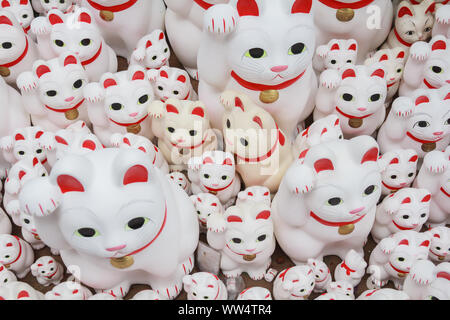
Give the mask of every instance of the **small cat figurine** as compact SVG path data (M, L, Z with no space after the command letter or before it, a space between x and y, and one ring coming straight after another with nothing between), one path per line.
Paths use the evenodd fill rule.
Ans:
M187 300L227 300L228 296L228 293L224 283L214 274L207 272L198 272L191 275L185 275L183 278L183 287L187 294Z
M2 287L12 282L16 282L17 280L17 278L13 272L7 269L4 265L0 263L0 287Z
M269 207L271 204L271 196L270 191L267 187L261 186L250 186L245 189L245 190L238 193L236 201L236 205L239 205L240 203L247 202L261 202L266 203Z
M25 282L19 281L11 281L4 286L0 287L0 299L3 300L44 300L44 294L37 290L32 287L32 286Z
M337 280L331 283L326 287L326 292L315 299L314 300L355 300L354 292L354 288L351 283L346 280Z
M315 259L310 258L307 262L308 266L312 268L314 274L315 280L315 285L313 291L316 292L324 292L332 280L332 277L330 271L328 267L323 261Z
M69 280L60 283L55 286L49 291L45 292L45 300L87 300L92 296L92 292L86 287L82 285L76 281Z
M35 277L39 284L44 285L42 286L56 285L60 283L64 275L64 267L51 256L42 256L34 262L31 266L31 271L33 276Z
M410 187L416 176L416 173L418 161L418 157L417 152L412 149L397 149L385 153L379 157L378 163L380 167L382 179L382 195L388 195L396 192L402 188Z
M437 226L426 231L432 235L430 248L428 258L435 263L448 262L450 261L450 228L443 226Z
M354 287L358 286L362 279L365 274L365 269L366 271L367 264L362 256L355 251L356 250L351 249L346 253L345 258L335 269L334 276L336 281L343 281L341 280L347 281Z
M88 82L88 76L78 57L74 54L67 52L58 57L47 61L39 60L34 63L32 71L28 71L23 73L18 77L17 84L21 92L26 110L30 113L33 124L39 126L44 130L54 132L58 130L63 129L79 120L83 120L89 125L87 108L83 94L83 88Z
M307 300L309 296L313 291L315 284L315 279L313 271L311 267L307 265L299 265L297 266L291 267L284 270L278 274L273 285L273 294L275 300Z
M92 121L94 132L103 144L107 147L111 146L111 136L115 133L119 133L123 134L130 133L141 135L149 139L153 139L152 125L152 121L147 112L147 108L154 99L154 94L150 83L146 77L144 68L136 65L130 66L128 70L115 73L107 73L103 74L99 82L93 82L88 84L84 90L84 95L87 101L89 118Z
M16 19L22 27L25 33L28 34L30 27L32 21L34 17L33 9L29 0L2 0L0 4L0 8L11 11L14 15Z
M153 86L156 97L163 102L170 98L181 100L189 100L196 101L198 97L192 86L188 73L182 69L163 66L158 70L148 70L148 76Z
M371 57L366 59L363 63L367 66L377 63L381 64L386 73L387 89L387 94L385 104L387 107L391 102L398 90L403 73L404 67L406 61L405 54L405 50L399 47L396 47L391 49L382 49L375 52Z
M381 289L373 289L367 290L361 293L361 295L355 300L410 300L409 296L403 291L389 288L385 288Z
M272 296L270 292L267 288L261 287L251 287L245 289L240 293L239 294L236 300L273 300Z
M136 64L140 65L148 70L153 69L159 69L164 66L169 66L170 50L167 43L163 30L157 29L140 39L136 46L136 48L133 52L130 59L130 65L134 65Z
M332 39L326 44L317 47L315 56L313 60L314 70L319 73L326 69L333 69L338 70L342 67L347 63L356 64L357 52L357 44L356 40L352 39Z
M207 227L207 222L210 217L216 215L223 215L224 211L223 207L219 199L214 195L210 193L199 193L191 196L190 197L195 206L198 217L199 222L200 232L206 233Z
M192 195L191 186L190 182L184 173L176 171L174 171L172 172L167 174L166 176L176 184L180 186L188 195Z
M405 0L400 3L397 9L393 28L390 32L388 37L385 43L382 47L383 49L401 47L407 54L412 44L418 41L428 41L431 36L434 22L435 2L432 0L425 0L417 4L413 4L410 2Z
M20 279L24 278L30 271L30 267L34 261L34 253L32 248L27 242L20 238L14 235L4 234L0 234L0 255L1 259L0 262L3 266L9 270L14 272L17 278Z
M234 158L231 153L219 151L205 151L201 157L196 157L189 159L188 166L188 176L192 184L192 190L193 194L204 193L210 193L217 196L222 204L227 207L233 204L236 197L241 188L241 181L239 177L236 173L236 168Z
M64 14L58 10L51 10L46 17L39 17L34 20L31 25L32 32L37 35L38 48L42 58L47 59L55 58L68 51L74 52L78 57L87 74L90 81L98 81L102 75L107 72L116 72L118 64L116 54L104 40L100 31L95 22L91 12L85 8L76 8L73 13Z

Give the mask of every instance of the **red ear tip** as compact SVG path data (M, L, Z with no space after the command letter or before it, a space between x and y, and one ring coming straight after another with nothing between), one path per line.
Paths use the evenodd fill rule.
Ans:
M293 5L291 11L292 14L299 13L306 13L306 14L310 13L312 5L312 0L296 0Z
M257 4L255 0L239 0L236 6L239 16L259 16L259 9Z
M368 161L375 161L375 163L378 159L378 149L379 148L375 147L366 152L363 157L361 161L361 165L362 164Z
M204 112L203 108L199 107L195 107L192 112L193 115L196 115L202 118L204 117Z
M177 109L174 105L170 104L167 104L166 107L166 111L170 113L174 113L178 114L179 113Z
M421 201L422 202L427 202L431 200L431 194L429 194L425 196Z
M70 55L66 57L64 61L64 66L66 66L70 64L77 64L77 60L75 56L71 55Z
M83 192L85 191L83 185L75 178L69 175L61 175L57 177L57 183L60 189L63 194L69 192Z
M342 75L342 79L344 79L350 77L356 77L355 71L352 69L348 69L344 71Z
M314 164L314 167L317 173L328 170L334 170L334 167L332 161L329 159L323 158L325 159L321 159L317 160Z
M116 81L114 79L108 78L110 79L106 79L103 83L103 85L105 89L111 86L113 86L117 85Z
M148 173L147 169L143 166L141 165L135 165L130 168L127 171L124 176L123 181L123 185L127 185L133 183L143 182L147 182L148 180Z
M399 163L399 159L397 158L395 158L391 160L389 164L398 164Z
M168 75L166 71L162 70L160 73L160 76L163 77L168 78Z
M262 219L266 220L270 217L270 213L271 214L269 210L264 210L257 214L256 219Z
M144 72L140 71L136 71L133 75L132 78L133 82L135 80L143 80L145 79L145 75Z
M229 222L243 222L241 218L237 216L232 215L228 217L227 220Z

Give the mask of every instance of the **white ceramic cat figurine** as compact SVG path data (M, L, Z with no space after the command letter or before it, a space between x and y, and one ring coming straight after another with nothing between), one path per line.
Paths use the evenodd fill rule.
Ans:
M315 71L319 73L326 69L334 69L338 70L347 63L356 64L357 56L357 48L358 46L356 40L352 39L332 39L326 44L317 47L313 62L314 67Z
M368 136L361 136L348 140L340 140L320 144L309 149L305 157L294 162L287 171L273 200L272 205L275 233L279 245L295 264L300 264L305 262L310 258L322 260L323 256L332 255L338 255L343 261L349 249L354 249L358 254L363 255L363 248L374 222L377 203L381 193L381 178L377 164L378 154L378 146L375 140Z
M199 97L207 106L213 128L222 129L223 108L220 99L221 93L226 90L233 90L247 96L259 106L271 114L283 132L290 137L294 134L297 124L307 118L313 109L317 83L315 74L312 68L312 59L315 49L315 42L311 0L280 1L262 0L234 0L227 4L219 4L212 7L205 14L203 35L198 55L198 68L200 76L199 89Z
M364 291L356 300L409 300L409 296L403 291L401 290L397 290L389 288L385 288L381 289L372 289Z
M187 294L187 300L227 300L228 296L227 290L223 282L215 275L211 273L205 272L198 272L191 275L185 275L183 278L183 287Z
M238 296L236 300L272 300L272 296L270 292L267 288L259 287L249 287L251 288L247 288L241 292Z
M32 287L28 283L19 281L13 281L0 288L0 299L3 300L44 300L44 295L40 292Z
M324 292L332 281L332 277L330 271L328 267L323 261L315 259L309 258L311 259L308 259L307 263L312 269L314 273L315 281L315 285L313 291L316 292Z
M432 235L430 249L428 257L432 262L439 263L444 261L446 262L450 262L450 228L443 226L438 226L426 231Z
M0 52L0 75L10 86L16 86L16 82L17 78L21 73L32 69L33 64L39 57L37 47L34 41L24 31L22 27L15 17L13 13L7 10L0 10L0 42L2 50Z
M4 209L0 209L0 234L11 234L12 229L11 220L10 222L8 215L2 210ZM0 282L1 284L1 280Z
M381 64L386 73L387 89L386 106L388 106L397 92L399 87L401 78L403 74L404 66L406 62L405 54L405 50L399 47L397 47L390 49L382 49L377 51L369 58L364 61L364 64L367 66L378 63Z
M431 152L425 156L422 166L414 182L413 186L419 188L425 188L432 194L430 208L430 214L426 225L432 227L448 224L450 221L450 147L447 147L445 152L435 151Z
M251 187L247 187L244 191L239 192L236 201L236 205L238 205L243 202L262 202L268 205L269 207L271 204L271 198L270 191L267 187L259 186L249 186Z
M39 250L45 248L45 244L40 238L37 230L35 225L33 216L25 210L20 210L19 216L18 218L18 222L21 227L21 231L23 239L29 243L33 248L35 250Z
M409 49L412 45L414 43L418 41L428 41L431 36L434 22L435 2L432 0L425 0L416 5L406 0L401 2L397 8L394 23L393 29L391 30L383 48L394 48L399 47L403 49L408 53Z
M151 104L148 110L150 117L153 117L152 128L153 132L158 139L158 146L172 169L178 171L187 169L187 165L190 158L200 156L206 151L217 149L219 141L219 136L216 130L210 128L209 117L205 106L202 101L195 101L172 99L168 99L166 102L156 101Z
M223 118L223 129L226 151L236 155L236 170L240 175L246 187L253 186L265 186L274 194L277 190L283 176L293 160L293 153L291 143L284 133L270 114L261 107L253 102L249 97L232 91L225 91L221 96L221 101L226 111Z
M377 206L377 209L375 222L371 232L372 237L376 243L401 230L409 230L420 231L423 225L427 220L429 215L431 195L429 191L425 189L408 188L404 188L399 190L395 193L385 198L381 204Z
M180 186L189 196L192 195L191 187L191 183L190 182L184 173L176 171L174 171L165 175L176 184Z
M360 135L372 135L378 127L382 124L385 117L385 109L384 104L387 96L386 73L381 64L375 64L368 66L347 64L339 70L327 69L321 73L319 89L316 98L316 108L314 112L314 119L315 121L330 114L337 114L340 120L340 125L345 138L351 138Z
M157 70L164 66L169 66L170 50L168 46L164 32L159 29L154 30L154 31L140 39L136 46L136 48L133 52L130 59L130 65L138 64L148 70L153 69Z
M159 168L162 172L168 174L169 170L168 164L159 148L154 145L149 139L143 136L130 133L123 134L121 133L116 133L111 136L111 145L114 147L129 149L136 149L140 150L149 156L152 160L152 164Z
M4 265L0 263L0 287L2 287L11 282L13 282L17 281L17 278L13 272L7 269Z
M399 92L400 96L410 96L415 89L422 88L436 89L449 83L450 79L450 41L444 35L438 35L433 37L429 43L421 41L415 43L410 49L409 55L405 65L402 81L400 85Z
M198 97L192 86L188 73L182 69L163 66L157 70L153 69L148 71L148 76L153 86L156 97L163 102L170 98L181 100L190 100L194 101L198 100Z
M437 89L419 89L413 92L412 97L401 96L394 100L391 110L378 133L377 139L382 153L398 149L412 149L416 151L419 158L423 158L428 152L435 150L444 150L448 145L450 141L450 85Z
M56 285L60 283L64 275L64 267L51 256L42 256L34 262L31 266L31 271L33 276L35 277L39 284L44 285L42 286Z
M76 8L72 13L64 14L58 10L51 10L46 17L39 17L34 20L31 25L32 32L37 35L38 48L42 59L50 59L55 58L68 51L74 52L78 57L87 74L90 81L99 81L101 75L107 72L116 72L118 64L116 54L108 45L103 38L101 33L95 22L91 12L85 8Z
M416 232L411 230L406 230L395 233L389 237L382 239L371 253L367 270L370 275L367 281L368 288L376 289L382 287L387 284L389 280L392 280L396 289L402 290L404 281L415 261L422 259L427 260L431 237L429 234Z
M259 280L263 278L271 262L271 256L275 249L275 238L273 234L273 224L271 216L270 207L261 202L257 203L252 203L246 202L239 205L230 207L226 210L224 215L215 215L210 217L207 221L208 232L207 233L207 240L209 245L216 250L220 250L222 255L220 265L222 272L228 278L237 278L241 273L245 272L254 280Z
M22 208L32 213L35 219L36 227L45 243L50 246L59 250L65 266L76 265L81 271L74 276L82 283L96 290L104 289L119 297L124 297L132 284L139 283L149 284L166 299L174 298L181 292L182 277L193 269L193 255L198 243L198 224L194 206L184 191L167 178L159 169L153 166L149 157L139 150L111 148L92 152L83 156L69 155L58 161L52 169L50 176L29 181L22 190L19 198Z
M146 77L144 68L136 65L130 66L128 70L115 73L107 73L103 74L99 82L93 82L88 84L84 90L84 95L87 101L89 118L93 125L94 132L102 143L107 147L111 146L111 136L115 133L119 133L123 134L130 133L141 135L149 139L153 138L151 123L151 117L148 117L147 108L154 99L154 94L150 83Z
M200 193L190 196L190 198L194 204L198 216L200 231L206 234L207 226L207 222L209 218L214 215L223 215L224 209L219 199L214 195L210 193Z
M22 94L25 109L30 113L33 124L40 126L43 130L55 132L60 129L63 129L79 120L83 120L89 124L87 109L83 92L83 87L87 84L88 80L87 74L76 55L68 52L63 54L57 58L46 61L38 60L33 64L33 71L28 71L21 74L17 80L17 84Z
M140 39L154 30L164 28L165 6L163 0L77 0L82 7L86 7L92 12L97 24L101 30L106 41L113 49L117 55L127 58L129 58L136 45Z
M412 149L397 149L387 152L380 156L378 163L381 171L382 181L382 195L387 195L394 193L403 188L410 187L416 175L418 160L418 156L416 151Z
M32 247L28 243L16 236L7 234L0 234L0 254L1 258L0 263L4 265L7 269L14 272L17 278L21 279L25 277L30 270L30 266L34 263L34 253Z
M355 299L354 292L354 288L351 283L346 280L336 280L335 282L331 282L328 286L327 288L327 292L321 295L314 300L353 300Z
M193 194L204 193L210 193L217 196L222 204L227 207L233 204L237 195L241 188L241 181L239 177L236 173L236 168L234 158L231 153L220 151L205 151L201 157L196 157L189 159L188 166L188 177L192 184L192 190Z
M12 12L19 23L22 27L27 35L30 29L30 25L34 17L33 9L29 0L2 0L0 4L1 8Z
M49 291L45 293L45 300L86 300L92 296L92 292L87 288L79 283L78 282L69 280L69 281L62 282L55 286Z
M273 285L273 294L275 300L306 300L312 292L314 288L315 284L315 280L313 271L310 266L304 265L299 265L284 270L278 274Z
M358 286L362 279L365 274L366 266L367 268L367 263L362 256L355 251L356 250L351 249L347 253L344 260L335 268L334 275L336 281L343 281L341 280L347 281L354 287Z

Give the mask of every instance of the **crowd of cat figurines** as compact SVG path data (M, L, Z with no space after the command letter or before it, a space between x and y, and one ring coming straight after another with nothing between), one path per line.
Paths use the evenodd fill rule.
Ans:
M446 300L450 298L450 3L446 0L0 0L0 300L172 300ZM280 268L279 258L288 262Z

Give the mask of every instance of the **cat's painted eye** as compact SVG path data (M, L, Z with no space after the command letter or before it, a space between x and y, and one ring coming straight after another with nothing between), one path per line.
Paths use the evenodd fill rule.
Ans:
M415 127L417 126L423 128L431 126L430 125L430 123L424 120L422 120L417 122L412 126Z
M438 246L437 245L436 250L440 250L442 249Z
M443 69L441 67L437 66L432 66L431 69L433 72L439 74L443 72Z
M180 92L176 90L174 91L173 92L174 95L178 95L179 93Z
M54 90L50 90L46 92L46 95L50 97L56 96L57 92Z
M338 138L341 139L343 139L343 135L341 133Z
M152 59L152 60L156 60L157 58L157 56L153 56Z
M410 36L414 34L414 31L410 31L412 30L406 32L406 34Z
M59 0L60 4L64 4L65 2L65 0Z
M44 0L44 3L48 4L49 2L49 0Z
M138 217L130 220L128 222L125 227L125 228L127 231L136 230L142 228L149 220L148 218L142 217Z
M138 99L138 103L141 104L143 104L147 102L149 98L148 95L144 95L142 96Z
M112 103L110 106L111 109L115 111L119 111L119 110L123 109L123 105L119 103Z
M400 68L396 70L397 73L401 73L402 72L402 68Z
M197 214L200 215L201 213L201 212L197 210Z
M351 60L347 60L346 63L353 63L353 61Z
M231 123L229 119L227 119L226 124L227 128L231 128Z
M428 300L441 300L435 296L429 296L425 299Z
M449 118L445 121L445 125L450 125L450 118Z
M331 64L336 64L337 62L337 61L333 59L333 60L330 61Z
M371 102L375 102L379 100L380 100L381 96L380 94L374 94L370 96L369 101Z
M164 53L167 53L168 52L168 48L165 48L164 51Z
M348 101L353 101L354 99L353 95L348 93L344 93L342 96L342 99L345 101L350 102Z
M397 260L401 262L402 262L406 259L402 257L401 257L400 256Z
M406 220L409 219L409 215L404 215L403 214L402 219Z
M61 40L58 39L54 40L55 45L59 47L64 47L65 45L65 43Z
M31 220L27 219L22 220L27 224L31 223L30 222L30 221Z
M265 50L261 48L253 48L249 50L245 53L246 58L247 57L257 59L262 58L267 56L267 54Z
M77 89L81 88L83 84L83 80L79 79L80 80L76 80L73 84L73 88Z
M82 228L78 229L75 233L75 235L82 237L89 238L95 237L100 235L98 231L92 228L86 227L87 228Z
M306 289L302 289L299 291L303 293L305 290Z
M38 154L42 153L43 150L41 149L37 149L36 152Z
M413 177L414 175L414 173L412 172L408 174L408 177Z
M204 178L209 179L210 177L210 175L208 174L204 174Z
M80 45L85 46L87 46L91 44L91 40L88 38L84 38L86 39L82 39L80 42Z
M397 177L397 175L391 175L390 178L392 179L396 179Z
M18 154L22 156L23 155L25 155L25 151L19 151Z
M420 217L425 218L426 217L426 213L424 213L420 215L422 216Z
M225 175L221 177L222 180L226 180L228 177Z
M331 206L335 206L340 204L343 203L343 199L339 197L335 197L331 198L327 200L327 204Z
M240 138L240 141L242 145L246 147L247 145L248 147L248 143L249 144L247 140L243 138Z
M257 239L259 242L264 241L267 237L267 235L263 234L265 235L260 235Z
M46 175L46 173L42 173L42 175L40 176L45 177Z
M364 195L369 195L373 193L377 188L377 186L373 185L371 185L367 187L364 191Z
M10 42L3 42L2 44L2 48L5 49L10 49L12 47L12 43Z
M165 89L161 86L158 86L158 90L162 91Z
M172 133L176 130L172 127L168 127L167 130L171 133Z
M241 243L243 241L239 238L232 238L232 242L236 243L237 244Z
M288 52L289 55L297 55L303 53L305 49L306 48L304 44L300 42L298 42L291 46Z
M26 14L22 15L22 18L26 19L28 16L29 15Z
M197 135L197 131L195 130L190 130L189 132L190 136L196 136Z

